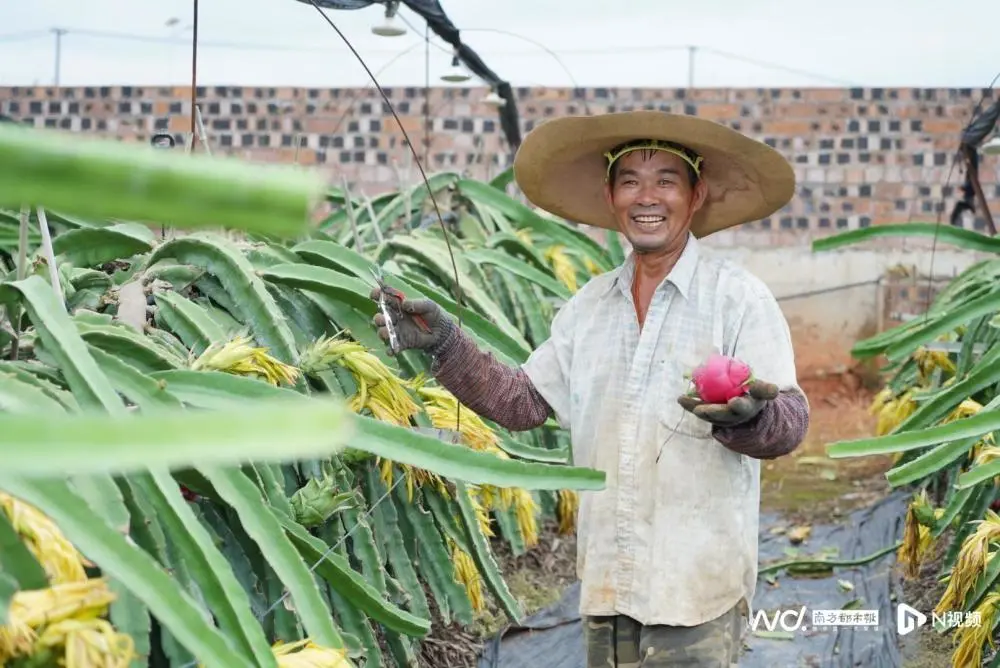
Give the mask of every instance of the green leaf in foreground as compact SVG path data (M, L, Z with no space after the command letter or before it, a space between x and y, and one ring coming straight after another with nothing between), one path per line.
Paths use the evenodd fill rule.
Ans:
M148 227L134 223L121 223L106 227L96 228L80 228L63 232L53 239L53 250L56 255L65 255L67 260L76 266L81 267L97 266L104 263L151 251L154 241L154 235Z
M0 207L15 209L24 204L39 205L86 218L114 218L164 224L179 228L227 227L293 237L308 231L310 209L321 201L325 186L318 173L283 166L255 165L224 157L155 150L150 147L0 123Z
M41 476L62 476L87 473L121 473L149 468L173 468L190 466L193 461L201 465L227 465L250 461L282 461L329 456L341 448L353 426L345 419L346 410L339 402L304 399L294 401L276 400L248 402L242 407L223 411L149 410L140 415L111 416L102 413L58 414L25 413L3 415L0 431L0 449L3 453L3 474Z
M58 363L60 371L74 395L82 405L102 408L106 411L117 414L124 412L125 408L110 382L91 355L75 324L54 292L52 286L39 276L33 275L23 280L0 284L0 300L14 292L18 293L35 327L42 344ZM0 427L0 439L7 436L10 430Z
M513 623L520 623L523 615L523 610L508 588L491 553L490 548L479 527L476 514L468 495L468 489L464 483L457 481L455 498L459 511L460 520L469 546L470 554L489 589L497 599L505 613Z
M956 485L957 489L963 489L975 486L984 481L992 479L1000 474L1000 460L993 460L988 463L979 465L970 470L959 475Z
M18 591L18 586L14 578L0 571L0 625L6 625L8 621L9 608L13 597Z
M13 579L16 587L23 590L40 589L48 586L47 576L42 566L20 538L4 512L0 511L0 574L6 574Z
M987 411L983 410L973 416L961 419L945 424L918 430L896 433L884 436L835 442L827 446L827 454L832 458L840 458L879 455L906 451L982 435L1000 429L1000 411Z
M552 242L572 248L591 258L598 266L605 270L612 269L608 254L599 244L584 233L561 221L543 217L521 202L486 184L470 179L461 179L457 185L458 191L463 195L478 202L489 204L511 219L515 226L520 229L530 229L549 238Z
M375 588L359 573L352 568L347 558L330 549L319 539L313 536L301 525L287 518L278 516L278 520L307 563L315 565L315 572L354 606L389 629L412 636L425 636L431 629L430 621L410 613L383 599Z
M209 621L208 612L200 608L193 598L179 586L178 582L149 555L112 527L61 480L34 480L12 476L6 467L0 474L0 488L36 506L56 523L72 543L104 570L111 573L148 607L151 613L207 668L253 668L252 664L241 657L227 638ZM52 469L58 470L58 463Z
M275 513L271 512L259 490L244 473L237 469L199 466L199 470L237 514L244 530L255 542L263 555L290 594L295 609L308 635L320 645L339 649L343 647L343 641L333 623L330 611L324 603L317 583L310 570L284 532Z
M166 533L178 552L183 555L191 574L219 625L242 651L241 655L260 668L277 668L277 663L259 623L252 614L249 597L240 584L230 564L213 543L211 533L199 522L195 513L183 498L176 483L166 472L152 471L133 475L129 481L149 502Z
M974 251L1000 253L1000 239L992 238L971 230L925 222L911 222L907 223L885 224L836 234L813 241L812 248L814 252L826 251L883 237L936 237L939 242Z
M520 487L526 489L560 489L599 490L604 488L606 477L604 472L594 469L503 459L459 445L449 444L435 438L360 415L351 415L355 434L349 446L393 461L431 471L441 476L476 484L492 484L501 487Z

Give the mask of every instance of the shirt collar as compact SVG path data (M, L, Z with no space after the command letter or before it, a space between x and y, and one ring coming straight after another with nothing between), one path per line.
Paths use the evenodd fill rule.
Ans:
M691 287L700 255L699 243L693 234L689 232L687 241L681 255L669 273L657 288L657 292L667 283L673 284L680 294L685 300L689 298ZM605 290L605 294L616 287L625 295L629 295L631 291L635 267L634 251L630 250L627 255L623 264L616 269L613 279Z

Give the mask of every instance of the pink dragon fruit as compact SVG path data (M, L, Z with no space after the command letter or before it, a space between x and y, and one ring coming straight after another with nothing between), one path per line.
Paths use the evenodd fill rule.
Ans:
M752 372L749 366L740 360L713 353L706 362L695 369L691 376L697 396L703 401L710 403L725 404L731 399L746 394L748 386L752 380Z

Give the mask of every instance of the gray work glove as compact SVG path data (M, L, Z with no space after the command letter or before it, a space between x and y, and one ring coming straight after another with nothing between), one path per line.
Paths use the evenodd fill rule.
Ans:
M709 404L694 396L685 395L678 398L678 403L685 409L702 419L718 427L732 427L749 421L756 417L764 408L768 402L776 398L779 393L779 388L775 384L757 380L749 384L747 394L730 399L726 404Z
M387 351L390 356L405 349L419 349L434 355L438 353L454 327L454 323L435 302L428 299L399 299L394 295L386 294L386 300L393 328L395 332L397 347L394 351L391 345L387 345ZM386 323L385 315L380 311L372 319L380 337L385 343L390 344L389 328ZM369 295L377 304L382 292L377 286Z

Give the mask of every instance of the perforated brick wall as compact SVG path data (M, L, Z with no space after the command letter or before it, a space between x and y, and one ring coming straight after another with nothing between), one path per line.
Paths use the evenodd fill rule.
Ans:
M948 219L964 179L961 167L950 164L961 131L984 92L989 105L993 94L977 89L858 88L854 89L709 89L515 88L523 134L545 119L563 115L649 108L715 119L775 147L794 164L799 190L791 204L771 218L752 224L750 229L771 230L774 237L821 235L891 221ZM399 185L395 164L405 171L410 156L402 132L375 90L359 89L205 87L196 91L214 153L235 154L254 161L281 161L323 165L338 184L342 175L370 195ZM113 86L65 88L0 87L0 112L35 125L145 142L156 131L172 132L182 142L190 126L190 87ZM432 170L457 170L482 179L498 173L510 160L495 110L479 102L487 91L477 88L432 88L429 96L431 131L424 133L424 89L416 87L386 89L405 129ZM995 219L1000 219L1000 157L986 157L981 164L981 179ZM984 229L984 218L964 216L963 227ZM412 168L408 182L415 183L420 174Z
M888 276L883 287L884 303L884 327L891 328L906 322L910 318L921 315L926 311L928 305L934 301L942 289L948 285L948 280L944 277L930 279L926 276L914 274L908 276Z

